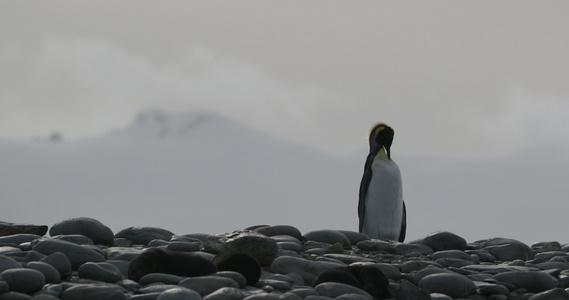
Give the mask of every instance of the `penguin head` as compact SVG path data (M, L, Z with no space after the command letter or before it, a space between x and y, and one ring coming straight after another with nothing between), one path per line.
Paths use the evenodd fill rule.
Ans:
M390 148L393 140L394 134L394 130L389 126L384 123L379 123L373 127L370 133L369 139L370 149L371 152L376 152L383 148L384 148L386 152L389 159L391 159L390 154Z

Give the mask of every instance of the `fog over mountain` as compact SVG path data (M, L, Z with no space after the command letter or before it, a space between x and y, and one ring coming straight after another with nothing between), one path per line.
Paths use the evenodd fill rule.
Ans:
M297 227L303 232L321 228L357 230L357 196L367 149L344 155L335 155L286 141L252 129L237 122L208 111L173 113L157 110L149 110L141 113L128 127L99 137L81 140L53 142L43 141L28 142L0 140L0 187L3 204L0 217L3 221L52 225L63 219L80 216L88 216L100 220L115 232L130 226L156 226L181 234L197 232L212 233L227 232L257 224L289 224ZM569 161L564 153L546 145L503 157L460 159L424 157L398 154L396 135L392 155L401 168L408 213L408 241L438 230L448 230L464 237L469 241L498 236L513 238L529 243L548 240L569 241L564 228L569 192ZM362 138L362 148L367 142Z

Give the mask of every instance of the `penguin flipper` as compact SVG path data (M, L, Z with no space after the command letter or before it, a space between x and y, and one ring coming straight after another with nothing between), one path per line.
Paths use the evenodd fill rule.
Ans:
M398 241L401 242L403 242L405 238L406 234L406 207L404 201L403 204L403 212L401 228L399 239Z
M358 209L359 225L359 232L362 233L363 229L365 210L365 200L368 188L371 181L372 177L371 165L373 160L374 154L370 153L367 158L364 168L364 172L360 186L359 195Z

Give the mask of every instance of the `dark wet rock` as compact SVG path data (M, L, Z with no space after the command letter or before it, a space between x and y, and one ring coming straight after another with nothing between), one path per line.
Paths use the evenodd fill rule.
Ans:
M332 230L321 229L317 230L310 231L304 234L304 238L309 241L313 241L331 244L338 243L342 244L343 248L351 248L351 244L349 239L343 234L338 231Z
M458 250L462 251L466 250L467 244L465 239L455 234L446 231L442 231L433 233L425 237L411 242L411 243L415 243L422 244L431 248L434 252L446 250Z
M173 233L167 230L159 228L153 227L130 227L122 230L115 234L115 238L124 238L130 240L135 244L142 245L148 245L152 240L156 239L168 241L175 235Z
M0 236L9 236L19 234L31 234L40 236L44 236L48 230L48 225L42 225L24 224L4 222L0 221Z
M552 289L557 286L557 280L553 277L542 272L536 271L508 271L510 272L505 272L494 275L494 279L501 283L507 283L512 285L518 288L523 288L531 292L537 293Z
M280 235L286 235L291 236L299 240L302 239L302 235L300 231L295 227L288 225L273 225L275 226L270 226L262 227L252 230L254 231L269 237Z
M426 289L432 292L445 294L453 298L466 298L476 291L476 286L470 279L462 275L450 273L439 273L435 274L431 274L424 277L420 280L419 287L420 288Z
M501 238L494 238L486 241L480 244L480 248L487 251L498 260L503 261L507 261L522 260L524 261L532 259L535 257L535 253L530 247L523 243L519 241L511 239Z
M87 247L60 240L52 239L42 239L34 241L33 250L37 251L43 254L48 255L58 252L64 253L71 263L73 269L76 269L84 263L89 262L104 262L105 260L104 256L100 253Z
M42 273L36 270L32 269L20 268L12 269L6 270L0 273L0 278L6 282L7 282L10 288L10 291L31 294L38 291L43 287L46 282L45 277Z
M87 237L92 240L96 244L110 245L113 243L114 237L113 233L110 228L99 221L88 217L78 217L61 221L53 225L49 230L50 236L79 234Z

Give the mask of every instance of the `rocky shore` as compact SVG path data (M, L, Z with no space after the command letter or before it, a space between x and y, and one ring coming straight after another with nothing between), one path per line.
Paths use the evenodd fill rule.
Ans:
M418 240L401 243L371 239L357 232L332 230L316 230L304 233L290 225L256 226L230 233L214 235L195 233L176 235L165 229L149 227L130 227L115 233L99 221L89 218L75 218L59 222L49 228L46 226L0 222L0 299L63 299L74 300L105 299L158 300L181 299L245 299L249 300L260 299L374 299L367 288L344 283L327 281L312 286L313 281L324 271L349 266L372 266L378 268L386 279L387 299L569 299L569 246L553 241L528 245L513 239L495 238L467 243L464 238L449 232L437 232ZM252 281L245 272L219 271L203 276L187 277L164 273L144 273L136 281L128 278L129 263L148 248L158 248L187 253L212 261L220 253L247 253L254 257L261 267L260 278Z

